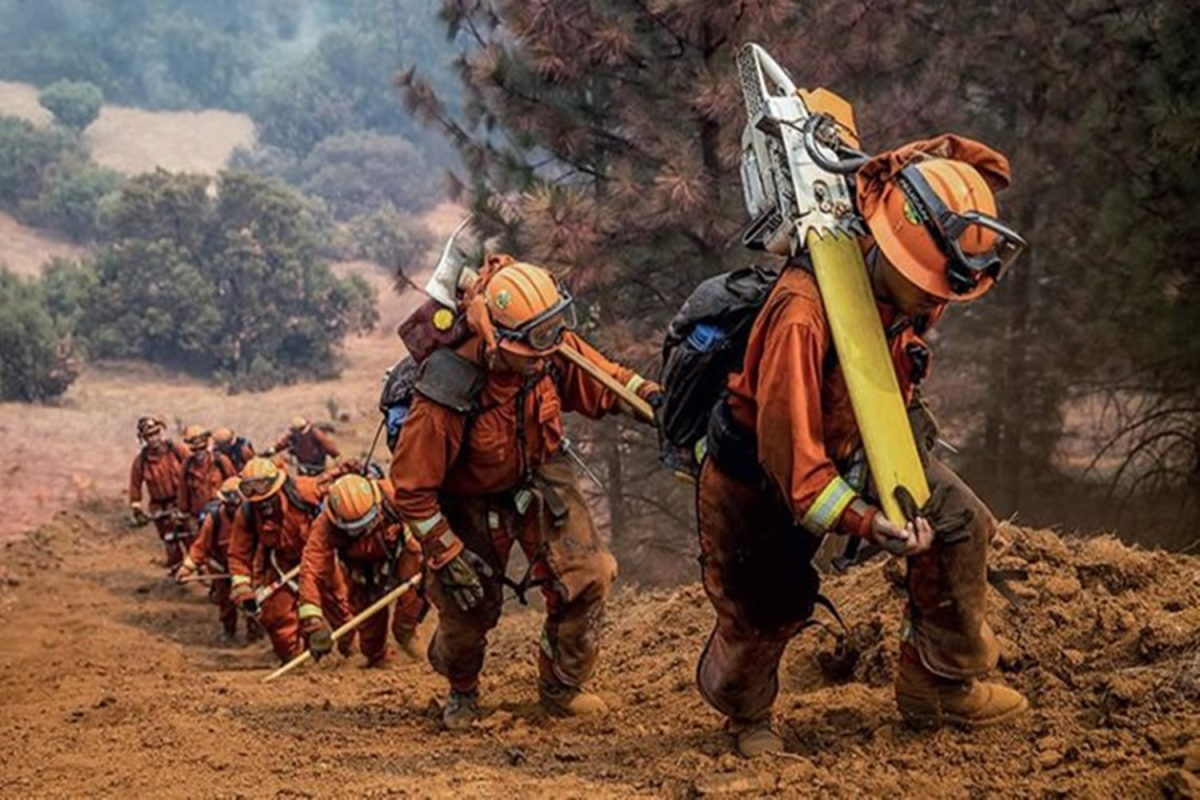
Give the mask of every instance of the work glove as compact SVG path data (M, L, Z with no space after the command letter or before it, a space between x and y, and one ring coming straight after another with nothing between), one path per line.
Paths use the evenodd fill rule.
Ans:
M197 566L190 556L186 556L177 568L175 574L176 581L182 583L184 579L196 573L197 571Z
M255 592L249 583L243 582L239 582L231 586L230 595L230 602L238 606L244 612L251 615L257 615L259 612L259 603Z
M896 489L896 498L908 519L921 518L927 520L932 530L934 539L940 544L953 544L969 538L968 528L974 520L974 513L968 508L964 507L956 511L948 511L946 505L951 495L950 484L942 483L935 486L928 501L918 509L915 500L907 489L901 486Z
M301 621L301 631L306 640L307 647L313 659L318 661L332 651L334 647L333 631L323 616L314 616Z
M480 576L491 578L495 574L485 560L473 552L464 548L460 553L434 572L444 590L462 611L470 611L482 602L484 595L484 588Z
M149 523L150 519L146 514L142 507L140 502L133 502L130 506L131 517L134 527L142 527Z
M926 518L918 516L901 528L893 523L882 513L877 513L873 517L869 536L870 540L892 555L909 557L925 552L931 547L934 536L932 527Z

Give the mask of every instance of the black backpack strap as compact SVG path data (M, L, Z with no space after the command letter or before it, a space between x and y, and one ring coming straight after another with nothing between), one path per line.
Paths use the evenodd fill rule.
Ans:
M484 386L486 374L482 367L449 349L435 350L421 365L414 390L423 397L458 413L465 414L478 411L479 398Z
M298 508L310 517L314 517L320 512L320 506L312 504L301 496L298 488L290 475L284 482L283 490L290 504Z

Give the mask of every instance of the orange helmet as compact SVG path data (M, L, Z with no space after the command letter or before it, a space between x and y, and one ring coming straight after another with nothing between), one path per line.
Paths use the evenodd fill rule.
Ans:
M373 524L379 516L382 494L377 482L356 474L349 474L338 478L330 487L325 503L324 513L335 526L348 533L357 535Z
M541 267L521 262L514 262L504 266L491 276L483 290L491 319L495 327L499 347L521 355L541 356L554 349L560 342L564 331L575 326L573 298L548 271Z
M230 428L224 427L220 427L213 430L212 435L215 444L220 445L226 445L233 441L234 437L234 433Z
M962 161L933 158L906 166L891 180L866 222L881 252L903 276L924 291L944 301L967 301L979 297L1001 278L1026 245L1025 240L995 218L996 200L985 179L974 167Z
M203 448L207 445L211 435L209 430L201 425L191 424L186 427L183 432L183 438L186 444L194 450Z
M245 499L253 503L265 501L278 493L286 480L286 472L271 459L263 457L256 457L249 460L243 470L239 485L240 492Z
M219 489L218 494L222 502L232 505L240 503L242 499L240 488L240 478L235 476L226 479L221 485Z
M290 430L294 432L300 432L307 428L309 424L308 420L304 417L298 415L293 417L290 423Z

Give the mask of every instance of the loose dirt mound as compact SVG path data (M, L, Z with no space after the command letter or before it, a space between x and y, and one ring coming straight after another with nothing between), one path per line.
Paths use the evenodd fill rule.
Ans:
M789 753L747 764L732 756L716 716L698 698L692 684L694 662L712 620L699 587L647 593L620 590L611 606L602 665L596 684L613 709L603 721L547 720L535 708L533 655L541 616L512 604L492 640L483 689L491 714L476 730L459 736L438 732L439 680L420 664L367 672L356 659L331 663L265 687L258 681L271 662L261 647L223 647L213 612L197 591L165 584L151 564L150 533L122 530L118 506L62 513L51 523L0 551L0 621L9 633L0 656L0 735L8 745L0 758L0 784L10 796L57 795L88 796L505 796L606 797L782 794L788 796L1185 796L1198 790L1200 762L1200 560L1127 549L1111 539L1063 540L1048 532L1005 528L994 555L997 566L1029 573L1015 589L1026 600L1016 606L995 594L994 618L1006 644L1001 677L1029 694L1036 709L1015 728L970 734L911 732L900 725L890 699L889 683L902 594L894 565L869 565L825 587L852 624L860 656L843 678L833 679L818 664L834 639L813 630L797 639L783 667L780 706Z

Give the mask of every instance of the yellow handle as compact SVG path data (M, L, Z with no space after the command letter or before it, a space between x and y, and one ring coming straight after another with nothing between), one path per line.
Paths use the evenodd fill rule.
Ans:
M895 524L904 526L906 518L895 496L895 488L905 486L919 506L927 501L930 493L866 270L858 239L843 233L820 233L809 232L806 244L810 253L838 355L873 479L886 515Z

